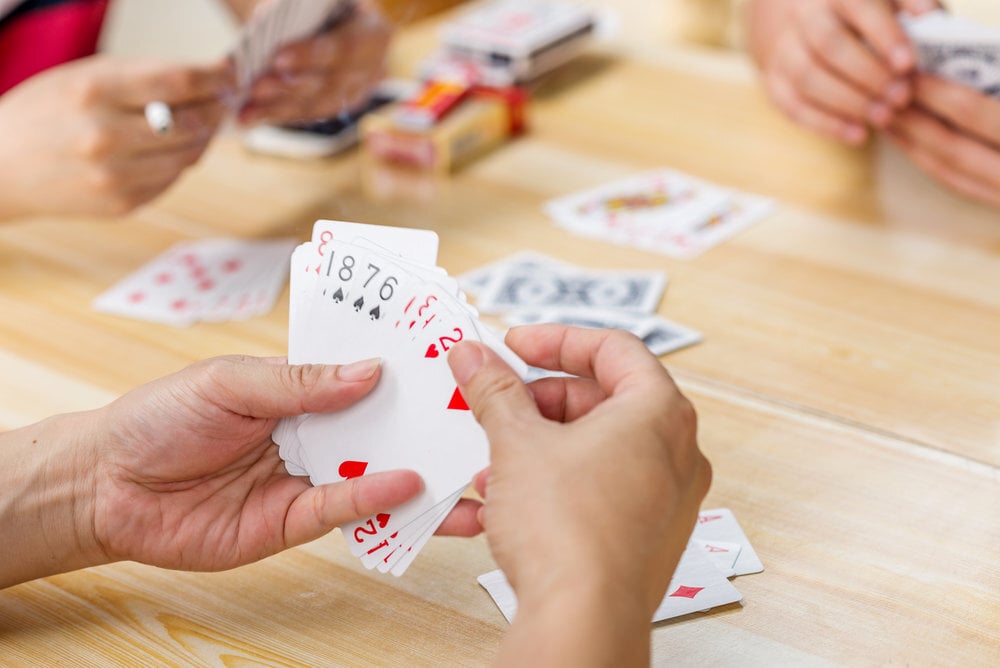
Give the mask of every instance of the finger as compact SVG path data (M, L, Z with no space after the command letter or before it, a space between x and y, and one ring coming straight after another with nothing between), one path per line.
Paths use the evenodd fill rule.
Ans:
M650 378L670 378L659 361L634 334L619 330L580 328L554 324L515 327L509 330L505 340L510 348L530 366L563 371L572 375L595 379L602 390L609 397L619 391L647 386Z
M992 182L989 177L1000 172L1000 151L977 142L953 130L928 114L914 110L908 112L892 125L890 135L901 149L923 170L949 187L969 197L995 205L1000 205L1000 180Z
M904 74L912 71L916 64L916 57L913 48L895 15L893 4L890 0L834 0L833 4L836 11L848 25L853 26L865 40L879 54L895 73Z
M580 378L551 377L537 380L529 386L539 410L545 418L560 422L570 422L579 418L586 414L595 406L606 399L607 395L597 382L592 379Z
M445 536L473 537L481 533L483 528L479 520L479 510L483 506L482 502L473 499L461 498L438 528L436 529L435 534Z
M944 8L941 4L935 0L897 0L899 8L913 15L920 15L932 11Z
M472 486L482 499L486 499L486 492L491 468L487 467L476 474L473 479Z
M339 526L395 507L414 497L422 488L423 484L418 474L412 471L390 471L373 474L336 483L309 488L293 501L285 517L284 532L285 547L290 547L308 542L324 535Z
M168 65L155 62L139 62L135 63L124 63L110 75L102 77L97 84L100 94L120 106L137 109L143 107L152 100L160 100L172 107L211 100L223 100L227 91L233 87L232 75L227 67L216 65L203 67Z
M769 73L765 80L765 86L776 105L780 108L796 123L829 138L852 145L859 145L868 139L867 126L845 120L805 101L787 79L776 73Z
M916 78L916 91L915 100L920 106L947 121L968 134L974 135L994 144L1000 146L1000 101L962 84L931 76L923 75Z
M291 74L309 70L325 69L331 64L341 60L341 50L340 41L329 31L314 38L300 41L283 47L274 57L271 68L272 72L284 74Z
M845 24L838 19L837 15L829 12L804 11L798 13L798 19L801 23L800 31L811 53L842 80L849 81L859 89L865 91L868 97L881 97L893 81L894 76L887 65L872 53Z
M454 346L448 354L448 363L459 386L461 393L478 421L490 437L491 447L496 435L504 432L513 426L522 425L533 417L540 418L532 396L527 387L510 367L494 352L480 342L463 342Z
M789 40L774 68L774 74L779 75L783 74L793 87L798 97L811 106L823 109L845 122L849 122L863 126L875 102L847 81L827 70L826 66L816 58L805 43L798 40Z
M264 418L275 418L310 413L329 412L350 406L367 394L375 385L380 374L381 360L375 358L344 365L276 365L251 357L229 356L214 358L198 364L180 374L193 374L190 384L209 405L218 405L240 415Z

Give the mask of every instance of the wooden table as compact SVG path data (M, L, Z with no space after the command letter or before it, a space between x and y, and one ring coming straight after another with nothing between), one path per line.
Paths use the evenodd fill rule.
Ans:
M0 227L0 424L11 428L56 412L91 407L200 358L223 353L280 354L286 349L287 295L269 316L242 323L204 324L181 330L97 314L88 305L104 288L176 241L204 236L307 236L313 220L322 217L434 229L442 236L440 262L454 275L527 247L591 267L661 269L672 279L659 312L704 332L705 342L664 359L700 412L700 443L714 465L715 480L705 506L733 508L766 566L764 573L735 579L744 602L656 626L655 663L998 665L1000 648L1000 214L947 194L885 146L850 151L792 127L766 103L743 56L664 45L660 14L650 21L632 13L624 24L624 36L549 78L536 90L532 132L444 182L421 181L390 192L363 179L356 156L303 163L248 155L232 137L221 137L202 164L158 202L123 221L36 220ZM489 663L507 625L474 577L494 567L484 540L434 539L402 579L373 575L355 563L336 534L262 562L223 574L188 574L124 563L50 578L0 592L0 665L480 665ZM569 235L546 220L540 205L547 198L660 165L779 199L779 213L694 261L680 261ZM401 34L396 69L404 70L429 48L435 24L423 22Z

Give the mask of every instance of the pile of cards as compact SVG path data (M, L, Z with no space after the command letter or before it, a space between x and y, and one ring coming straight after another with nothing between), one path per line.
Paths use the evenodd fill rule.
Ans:
M288 259L296 243L295 239L251 240L211 239L177 244L109 289L94 300L91 306L96 310L126 317L178 326L188 326L198 321L241 320L270 312L286 280Z
M465 274L459 278L463 289L476 297L476 306L483 313L500 314L509 326L554 322L579 327L622 329L633 333L643 340L654 354L660 356L701 341L702 337L699 332L654 314L660 302L667 280L665 273L654 271L603 271L582 268L532 251L525 251ZM528 375L532 379L543 373L533 368Z
M952 15L943 10L938 10L915 17L905 13L900 15L900 22L917 49L920 69L935 75L961 83L994 97L1000 97L1000 29L981 25L970 20Z
M701 511L691 538L683 554L662 602L654 614L652 621L656 622L740 601L743 597L727 578L761 572L764 568L755 551L730 510L725 508ZM516 595L500 569L479 576L478 582L487 590L508 622L512 622L517 610Z
M545 212L560 226L574 233L623 245L632 246L682 259L693 258L724 241L771 213L774 204L770 199L721 187L676 171L663 169L647 172L545 202Z
M253 82L268 70L274 56L283 46L307 38L340 19L353 7L353 0L275 0L259 4L241 31L236 45L230 54L234 64L239 94L238 104L245 102Z
M412 469L422 476L425 488L418 496L396 508L340 527L351 551L366 567L401 575L460 498L474 475L488 465L488 441L457 387L445 358L450 348L459 341L478 340L492 347L523 377L526 365L478 320L476 311L467 304L457 281L435 266L438 239L432 231L319 220L314 227L311 241L296 248L291 261L289 363L342 364L375 357L382 358L381 378L373 391L354 406L333 413L308 415L282 420L272 436L290 474L308 476L315 486L387 470Z

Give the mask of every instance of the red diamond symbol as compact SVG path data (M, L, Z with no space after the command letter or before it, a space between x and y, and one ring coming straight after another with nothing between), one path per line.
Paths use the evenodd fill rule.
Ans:
M704 588L700 587L696 587L680 586L677 590L669 595L671 597L685 597L691 599L695 598Z

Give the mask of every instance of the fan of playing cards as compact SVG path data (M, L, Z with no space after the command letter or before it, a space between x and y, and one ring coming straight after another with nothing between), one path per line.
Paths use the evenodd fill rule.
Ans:
M456 280L435 265L438 241L435 232L333 221L317 221L311 241L299 246L291 257L289 363L347 363L375 357L382 358L382 374L374 391L352 407L338 412L284 419L272 435L291 474L308 476L316 486L391 469L413 469L423 476L424 489L417 497L394 509L341 527L352 553L368 567L400 576L459 499L476 472L488 465L488 440L460 394L446 361L446 352L458 341L475 340L488 344L524 377L527 366L478 320L477 311L467 304Z

